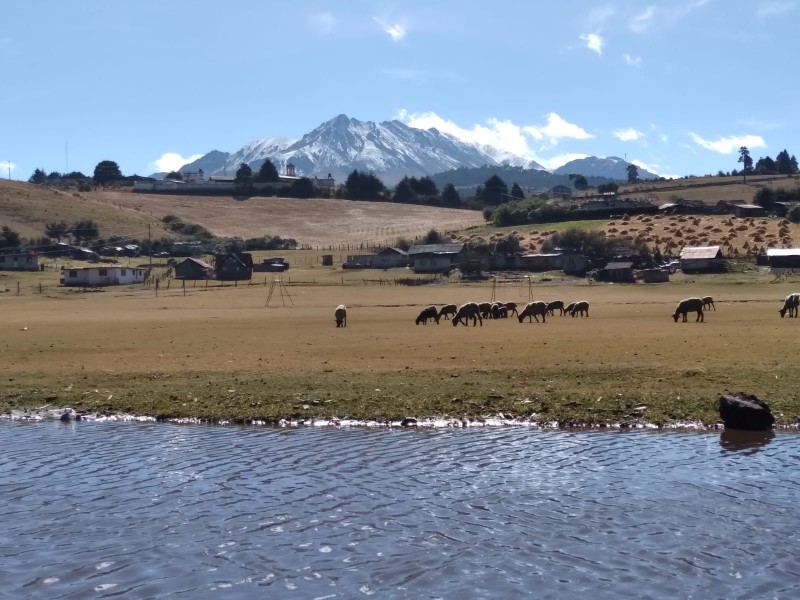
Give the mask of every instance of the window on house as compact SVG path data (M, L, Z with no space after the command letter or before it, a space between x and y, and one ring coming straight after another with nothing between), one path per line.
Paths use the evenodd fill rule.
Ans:
M99 276L103 277L106 276L107 276L107 269L99 269Z
M68 275L71 278L76 278L77 276L77 271L71 270Z
M126 270L124 269L122 269L120 273L121 276L126 276Z

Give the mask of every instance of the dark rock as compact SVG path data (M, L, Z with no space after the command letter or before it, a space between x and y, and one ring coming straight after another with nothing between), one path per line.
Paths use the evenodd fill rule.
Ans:
M417 420L414 418L404 418L401 422L401 426L404 427L413 427L417 426Z
M726 429L737 429L753 431L764 431L769 430L773 427L775 420L767 404L754 395L742 392L734 394L722 394L719 399L719 412Z

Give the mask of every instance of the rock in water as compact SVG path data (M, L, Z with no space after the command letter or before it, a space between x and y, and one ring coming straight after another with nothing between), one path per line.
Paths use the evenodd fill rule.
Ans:
M719 412L726 429L737 429L755 431L762 431L769 430L773 427L775 420L768 405L754 395L742 392L734 394L722 394L719 399Z

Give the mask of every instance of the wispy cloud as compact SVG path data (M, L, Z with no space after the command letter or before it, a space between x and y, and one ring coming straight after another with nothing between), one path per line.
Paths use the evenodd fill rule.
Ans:
M792 11L797 7L797 2L793 1L772 1L759 4L756 10L757 18L761 20L782 15Z
M642 68L642 61L641 57L635 57L625 53L623 57L625 61L629 66L637 68Z
M196 154L186 158L177 153L165 153L164 155L152 162L148 166L158 172L167 172L176 171L183 166L196 160L202 157L204 154Z
M631 17L628 23L629 29L635 33L644 33L656 27L666 28L674 26L697 10L713 1L714 0L694 0L690 2L674 3L666 3L662 6L657 6L650 5L640 12Z
M645 134L633 128L622 129L613 131L613 136L620 140L624 142L631 141L635 141L641 138Z
M579 37L585 44L588 49L598 54L598 55L602 54L602 50L604 42L603 38L599 34L592 33L588 34L581 34Z
M394 42L399 42L405 38L407 31L406 26L396 23L393 24L387 23L377 17L373 17L373 19Z
M0 160L0 178L11 171L15 171L17 168L16 164L8 160Z
M316 13L309 15L309 22L312 29L318 33L324 35L328 35L338 28L339 22L337 18L330 12L323 12L319 13Z
M695 144L703 148L722 154L732 154L738 151L742 147L746 147L749 149L766 147L766 143L762 137L757 135L748 135L721 137L716 140L707 140L693 132L689 132L689 136L691 137Z

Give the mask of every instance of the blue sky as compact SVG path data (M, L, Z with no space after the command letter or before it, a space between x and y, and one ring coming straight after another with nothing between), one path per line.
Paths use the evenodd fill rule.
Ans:
M699 175L738 168L738 148L747 145L754 160L786 150L800 156L800 113L796 59L800 54L800 0L541 1L505 0L286 1L246 0L138 0L129 2L101 0L5 0L0 21L0 175L26 181L35 170L92 172L100 160L115 160L126 175L167 171L214 149L233 152L252 140L280 136L297 138L340 113L370 122L399 119L412 126L435 127L466 140L498 146L552 168L581 156L619 156L664 176Z

